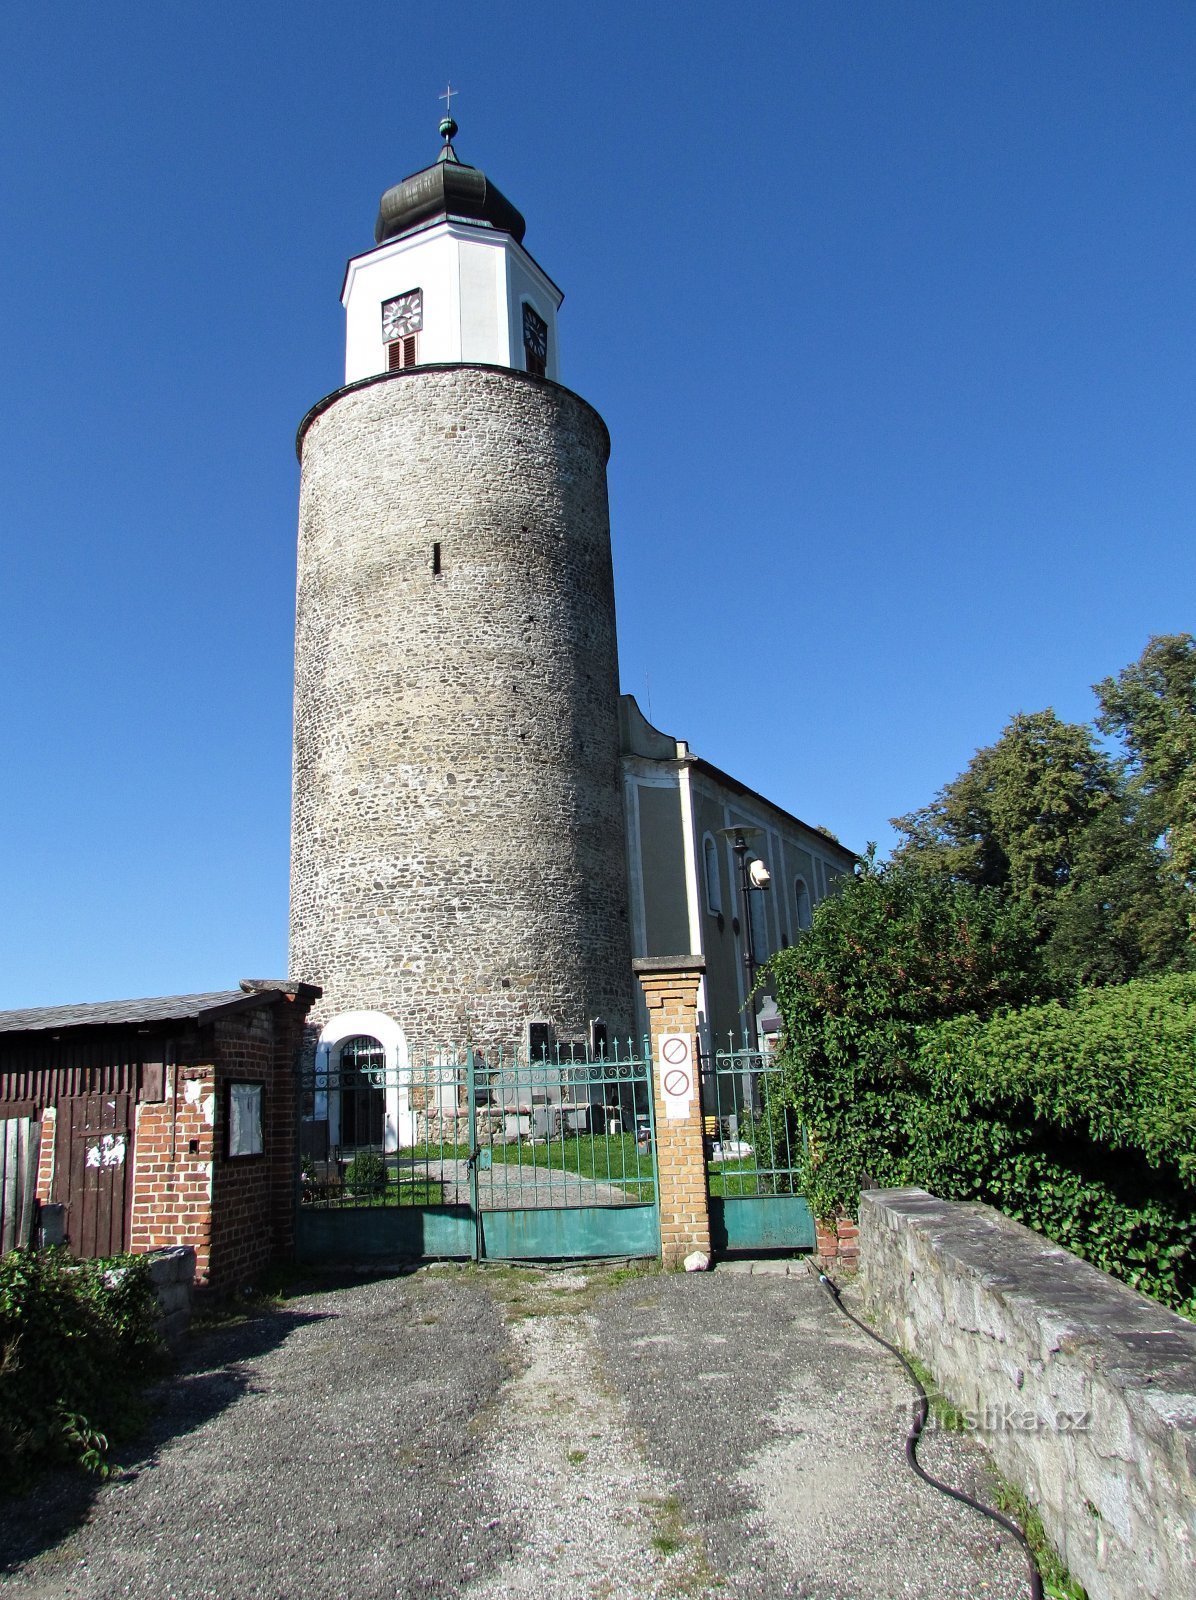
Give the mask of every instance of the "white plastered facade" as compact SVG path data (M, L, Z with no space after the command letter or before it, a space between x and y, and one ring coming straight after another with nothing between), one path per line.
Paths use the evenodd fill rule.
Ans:
M508 233L481 225L443 221L385 243L348 263L342 295L346 316L346 385L387 371L388 351L382 333L382 304L417 289L423 296L423 325L418 335L417 360L418 365L465 362L491 364L524 370L523 304L528 302L548 326L547 377L559 382L557 314L564 296L531 257Z

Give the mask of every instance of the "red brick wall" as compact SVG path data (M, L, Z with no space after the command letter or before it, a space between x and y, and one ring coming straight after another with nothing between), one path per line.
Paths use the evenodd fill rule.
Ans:
M220 1284L244 1283L256 1277L271 1261L288 1258L293 1246L296 1185L296 1064L309 1005L287 997L266 1008L238 1013L216 1024L217 1083L211 1281ZM236 1081L263 1084L263 1155L227 1157L228 1086Z
M208 1274L212 1219L214 1068L209 1062L180 1063L172 1070L168 1068L164 1101L138 1104L133 1139L133 1191L130 1245L135 1253L169 1245L190 1245L195 1248L197 1281L204 1282ZM192 1040L189 1052L203 1053L198 1040Z
M288 998L236 1012L177 1042L177 1096L171 1067L167 1069L164 1101L138 1105L134 1141L134 1185L131 1248L141 1252L167 1244L189 1244L196 1249L197 1281L222 1289L252 1281L273 1260L287 1258L293 1246L296 1169L295 1063L310 1002ZM227 1156L229 1085L237 1081L263 1085L263 1155L234 1158Z
M842 1270L856 1271L859 1259L858 1224L851 1218L844 1216L830 1219L820 1219L816 1221L816 1255L822 1265L837 1265Z
M700 1094L696 1086L688 1117L668 1119L659 1080L659 1050L661 1037L668 1033L687 1034L691 1041L691 1059L696 1073L698 1047L696 1006L700 979L699 970L639 971L638 975L648 1012L653 1060L652 1071L658 1163L662 1260L667 1267L679 1265L692 1251L711 1253L709 1207Z
M272 1149L274 1040L272 1008L238 1013L216 1024L217 1085L211 1279L218 1284L243 1284L259 1274L275 1255L272 1207L272 1167L276 1152ZM257 1083L262 1085L263 1154L229 1158L228 1150L229 1085L236 1082Z
M288 1259L293 1251L298 1170L298 1091L297 1068L305 1042L307 1018L313 1001L289 997L273 1006L274 1032L274 1050L271 1088L265 1109L266 1148L271 1154L270 1213L276 1259Z

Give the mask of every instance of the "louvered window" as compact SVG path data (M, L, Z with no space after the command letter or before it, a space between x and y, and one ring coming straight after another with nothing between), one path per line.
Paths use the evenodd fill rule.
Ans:
M390 342L387 347L388 357L388 370L392 372L416 366L416 355L417 335L411 334Z
M535 376L546 377L548 345L548 329L545 321L529 303L523 302L523 338L526 370Z

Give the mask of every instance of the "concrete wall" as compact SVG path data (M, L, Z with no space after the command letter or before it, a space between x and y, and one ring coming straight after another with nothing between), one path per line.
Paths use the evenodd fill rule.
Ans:
M690 943L690 926L686 887L686 867L681 809L675 781L667 786L643 782L636 785L639 823L640 864L644 895L644 941L646 954L667 953L685 948Z
M160 1248L151 1254L149 1271L159 1308L158 1324L160 1333L169 1345L179 1344L191 1328L196 1267L195 1251L189 1245Z
M1196 1327L987 1206L944 1202L918 1189L864 1192L860 1209L860 1263L867 1310L880 1331L929 1365L944 1394L975 1419L1000 1469L1035 1501L1050 1538L1093 1600L1188 1600L1196 1588Z

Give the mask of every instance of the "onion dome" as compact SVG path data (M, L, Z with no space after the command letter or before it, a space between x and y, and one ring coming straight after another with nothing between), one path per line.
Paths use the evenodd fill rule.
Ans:
M444 144L435 164L410 176L383 193L374 232L376 242L380 244L419 229L438 219L463 220L491 227L508 233L521 243L527 226L522 215L479 169L459 162L451 141L459 126L448 116L439 125Z

